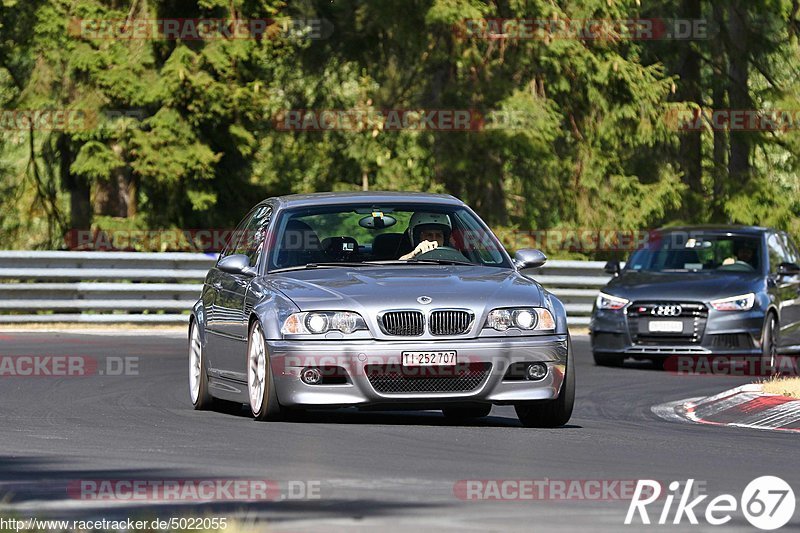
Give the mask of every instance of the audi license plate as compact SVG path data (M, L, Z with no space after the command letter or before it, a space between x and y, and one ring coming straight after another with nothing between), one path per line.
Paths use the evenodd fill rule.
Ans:
M668 333L683 333L683 321L653 321L651 320L648 325L649 332Z
M404 351L402 354L402 366L456 366L457 355L456 351Z

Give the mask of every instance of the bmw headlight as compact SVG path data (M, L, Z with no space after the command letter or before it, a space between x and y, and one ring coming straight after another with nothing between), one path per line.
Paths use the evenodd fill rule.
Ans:
M619 310L629 303L629 300L600 292L597 297L596 304L597 309L608 310Z
M509 309L495 309L490 312L487 319L486 327L500 331L504 331L510 328L518 328L524 330L551 330L555 329L555 323L552 315L547 309L541 308L513 308Z
M280 333L287 334L322 334L332 331L339 331L346 334L352 333L358 330L366 330L367 327L363 319L358 313L346 311L317 311L313 312L301 312L292 314L285 320Z
M714 300L710 302L711 306L718 311L744 311L749 310L753 307L755 300L755 293L749 293L744 295Z

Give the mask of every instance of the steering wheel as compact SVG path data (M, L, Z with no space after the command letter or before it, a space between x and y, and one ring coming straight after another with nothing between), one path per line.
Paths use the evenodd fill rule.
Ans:
M727 265L723 265L717 268L718 271L745 272L754 272L755 268L750 264L744 261L738 260L733 263Z
M411 261L418 259L451 260L464 262L469 260L460 251L454 248L446 246L440 246L427 252L422 253L411 259Z

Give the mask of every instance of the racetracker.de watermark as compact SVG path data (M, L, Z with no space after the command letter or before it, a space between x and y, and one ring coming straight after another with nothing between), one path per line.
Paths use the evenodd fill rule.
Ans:
M228 242L233 242L235 237L250 233L245 237L255 237L256 232L238 231L227 228L221 229L211 228L207 229L129 230L82 230L72 229L65 234L64 241L67 248L74 251L167 251L218 252L223 250Z
M88 130L98 126L98 116L95 112L66 108L57 109L6 109L0 110L0 131L27 131L31 130L40 131L75 131Z
M460 480L454 484L453 493L456 498L467 501L610 501L631 500L635 495L639 480L633 479L545 479L482 479ZM702 494L706 483L694 484L693 491L697 494ZM660 490L652 486L646 489L648 497L656 496Z
M191 502L311 500L321 500L322 483L318 480L294 480L282 481L267 479L210 478L206 479L84 479L70 481L67 485L67 494L69 498L84 501L115 502Z
M333 32L333 26L330 21L320 18L281 18L277 19L265 18L244 19L220 18L168 18L146 19L89 19L75 18L69 21L68 34L73 37L88 39L134 40L170 40L193 41L226 40L255 40L285 38L312 40L327 39Z
M769 110L749 109L688 109L682 110L672 109L667 112L665 116L666 123L671 130L685 132L710 131L741 132L779 132L794 131L800 129L800 109L773 109Z
M436 362L438 354L443 352L425 352L434 362L416 365L402 362L402 356L398 353L391 355L381 355L360 353L351 355L325 354L293 355L281 356L279 352L270 360L273 373L279 375L299 377L305 369L317 369L324 383L326 379L346 380L351 377L358 376L403 379L443 377L462 377L482 372L489 366L490 360L486 359L479 360L466 355L454 357L446 363ZM498 374L507 372L508 359L499 356L491 359L491 372ZM527 361L513 361L523 363Z
M630 40L638 41L677 40L704 40L709 38L709 22L705 19L676 19L654 18L624 19L516 18L480 18L476 19L466 19L454 26L453 30L458 37L465 39L504 40L535 40L544 41L563 40L608 41Z
M639 249L648 243L654 235L651 230L600 229L577 228L573 229L524 230L519 229L498 231L497 236L512 249L536 248L552 251L589 252L631 252Z
M129 126L124 119L131 119L135 121L142 121L147 115L144 109L110 109L98 111L69 108L49 109L10 109L0 110L0 131L9 132L46 131L86 131L95 129L102 126L109 129L124 129Z
M702 231L671 231L663 235L655 230L603 229L588 228L531 230L500 228L493 234L510 250L537 248L553 252L558 251L584 253L607 252L621 252L630 253L655 242L668 249L681 249L704 236ZM205 229L193 229L69 230L64 236L64 243L69 250L80 251L187 251L209 253L222 251L228 243L241 242L260 242L265 236L262 230L236 230L228 228L209 228ZM476 231L456 229L451 234L451 244L462 250L496 250L497 246L491 234L482 230ZM319 251L320 240L316 232L287 230L280 234L282 250ZM275 234L268 234L267 238L274 238Z
M66 377L107 376L139 376L139 358L134 356L119 357L115 356L110 356L99 359L91 356L73 355L0 355L0 378Z
M286 109L276 113L273 120L274 127L277 131L294 132L349 131L417 131L456 132L471 132L501 130L525 130L534 128L537 123L537 117L527 112L514 110L438 109Z
M678 375L723 376L750 376L765 377L777 374L788 377L799 377L798 367L800 363L796 357L785 355L777 355L773 362L759 356L731 355L687 355L671 355L664 360L664 369L671 373Z

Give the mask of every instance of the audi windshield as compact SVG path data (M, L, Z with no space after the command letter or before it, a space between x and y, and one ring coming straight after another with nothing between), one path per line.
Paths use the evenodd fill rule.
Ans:
M633 271L654 272L734 272L750 273L760 271L764 260L761 250L760 241L758 237L695 232L658 233L644 247L633 254L626 268Z

